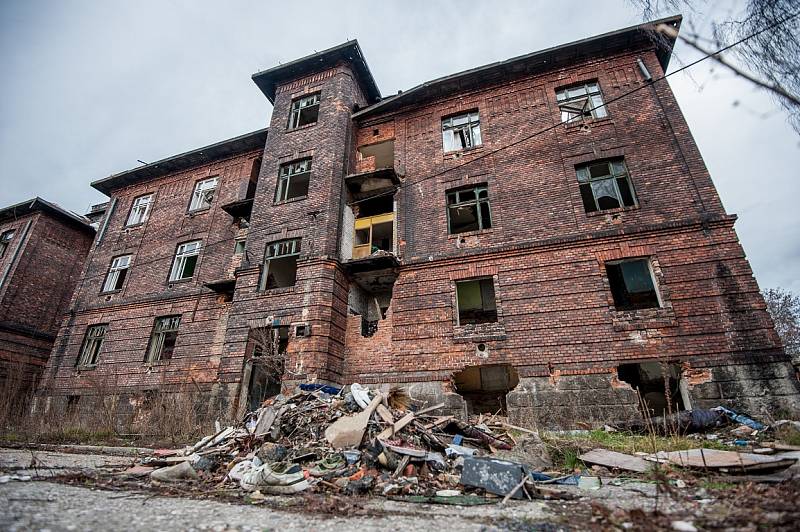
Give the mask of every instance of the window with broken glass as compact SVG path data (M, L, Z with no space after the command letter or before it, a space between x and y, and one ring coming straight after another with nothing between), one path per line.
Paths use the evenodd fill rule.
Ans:
M211 206L218 183L218 177L213 177L196 182L189 207L189 211L194 211L207 209Z
M123 287L130 265L131 255L125 255L123 256L115 257L112 261L103 286L103 292L110 292L119 290Z
M299 238L274 242L267 245L265 252L265 256L259 286L260 291L278 288L293 287L296 281L297 266L297 262L301 249L301 241Z
M126 223L126 227L142 224L147 220L151 204L152 194L135 197Z
M488 193L488 189L486 185L479 186L447 192L447 203L448 229L450 234L455 234L472 231L488 229L492 227Z
M558 90L556 93L557 102L560 109L562 122L566 123L577 122L587 118L603 118L608 115L606 106L604 105L598 82L593 82Z
M632 260L615 261L606 263L606 271L616 310L632 310L661 307L649 259L630 259Z
M279 169L278 181L275 194L275 202L277 203L296 198L307 196L309 188L312 159L308 158L302 160L281 165Z
M108 327L107 323L90 326L87 328L79 356L76 362L76 367L80 367L95 366L98 362L100 350Z
M479 115L478 110L467 113L445 118L442 121L442 131L444 152L450 152L462 150L478 146L482 144Z
M169 279L171 281L178 281L192 278L196 269L202 243L198 240L181 244L178 246Z
M320 93L316 93L311 95L301 97L293 100L291 107L288 126L289 130L316 123L318 119L320 100Z
M488 323L498 322L494 287L492 278L484 278L456 282L456 293L458 313L458 325Z
M8 230L0 234L0 259L4 256L15 234L15 230Z
M168 316L156 318L150 340L145 359L146 364L158 361L171 359L173 354L176 343L179 326L180 326L181 316Z
M576 173L583 203L586 213L636 205L636 198L626 166L622 159L609 161L597 162L576 167Z

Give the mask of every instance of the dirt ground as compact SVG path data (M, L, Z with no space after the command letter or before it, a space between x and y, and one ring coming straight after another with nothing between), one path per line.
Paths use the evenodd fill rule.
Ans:
M9 481L0 485L0 529L5 530L301 530L418 530L435 528L439 530L645 530L682 528L754 530L758 529L797 530L800 522L800 481L791 480L778 484L722 481L706 478L687 478L677 487L674 483L604 477L599 489L562 488L576 497L572 500L511 501L506 505L496 504L466 507L398 502L379 497L353 497L312 494L267 498L256 505L218 491L212 497L195 492L165 494L108 481L112 473L134 463L135 457L0 448L0 475L32 475L32 481Z

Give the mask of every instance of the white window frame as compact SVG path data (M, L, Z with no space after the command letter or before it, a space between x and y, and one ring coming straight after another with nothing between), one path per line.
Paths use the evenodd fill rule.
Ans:
M9 246L15 235L16 231L15 229L11 229L0 233L0 259L5 255L6 251Z
M198 181L195 185L189 207L189 212L208 209L211 207L218 184L218 176L212 177Z
M79 356L76 362L76 367L92 367L96 365L99 359L99 355L102 348L103 342L108 329L108 324L95 324L87 327Z
M126 227L141 225L147 221L151 207L153 194L152 193L136 197L133 202L126 223Z
M482 137L480 125L480 118L478 109L467 112L442 118L442 129L443 149L444 153L457 152L473 148L482 145ZM463 146L457 146L456 140L456 136L463 140ZM461 140L457 144L462 145Z
M103 287L103 292L111 292L122 289L122 286L115 288L121 271L128 270L130 266L132 255L122 255L114 258L109 268Z
M562 123L571 123L582 121L587 115L594 119L604 118L608 116L608 111L603 99L598 81L594 81L562 88L556 91L556 98L561 114Z
M202 249L202 240L197 240L180 244L177 249L169 277L170 282L186 280L193 278L197 270L197 262L196 264L191 276L186 277L182 276L188 258L198 256Z

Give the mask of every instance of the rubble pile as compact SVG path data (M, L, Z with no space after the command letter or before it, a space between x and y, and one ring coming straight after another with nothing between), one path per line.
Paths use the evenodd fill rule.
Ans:
M266 401L259 409L248 414L239 426L223 428L185 449L156 451L128 474L149 475L152 482L159 483L200 479L235 486L252 494L290 494L308 491L440 498L468 496L464 492L508 495L508 486L470 480L488 467L514 471L510 477L516 484L528 477L526 467L519 463L499 460L485 461L496 452L511 450L517 442L504 418L496 416L479 417L470 423L434 414L443 404L412 411L407 397L399 390L386 394L354 384L348 390L319 385L301 385L292 396L279 395ZM514 496L521 497L526 488L520 486ZM515 426L521 432L535 433Z

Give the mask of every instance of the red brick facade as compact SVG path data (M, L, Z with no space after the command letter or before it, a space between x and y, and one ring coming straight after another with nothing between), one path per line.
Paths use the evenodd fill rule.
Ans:
M569 425L580 419L597 422L631 416L637 409L636 393L616 375L621 364L654 361L679 365L683 402L702 407L723 404L750 410L798 408L799 391L733 227L735 217L725 211L668 84L660 79L669 55L635 28L595 38L596 45L578 43L437 81L381 101L357 44L350 43L255 75L254 80L275 105L264 149L230 154L194 166L190 157L176 156L186 169L106 184L114 203L103 238L92 251L70 316L61 329L44 384L44 395L92 394L97 379L133 395L154 388L178 390L188 385L199 386L230 415L242 410L247 391L255 328L288 326L285 383L313 380L342 384L405 385L420 402L445 398L455 412L461 407L450 380L466 366L513 366L520 382L507 396L509 416L522 424ZM637 205L586 213L575 167L608 159L624 159ZM654 308L616 311L605 264L634 257L647 259L659 298ZM471 185L487 186L492 228L451 235L448 230L447 191ZM492 280L496 318L492 323L459 325L456 282L478 278ZM562 125L556 93L563 87L598 82L608 116ZM301 242L294 285L264 290L259 284L268 245L292 238ZM370 257L354 259L354 222L372 207L392 219L390 249L369 246ZM464 112L479 113L482 142L470 150L444 152L441 119ZM182 316L173 358L153 365L143 362L155 317ZM285 201L274 201L281 165L311 158L308 192ZM178 244L199 238L204 245L193 279L177 284L166 281ZM97 366L85 372L74 368L87 325L110 324ZM210 210L195 216L185 213L196 180L217 174L221 180ZM132 254L131 272L121 293L98 294L112 258ZM242 197L254 165L261 165L247 225L220 207ZM317 122L288 130L292 103L319 92ZM137 229L123 228L133 199L150 191L156 194L149 220ZM223 279L236 280L230 297L205 285ZM234 239L246 235L246 259L233 255ZM380 208L367 202L388 195ZM374 153L394 161L383 167Z

